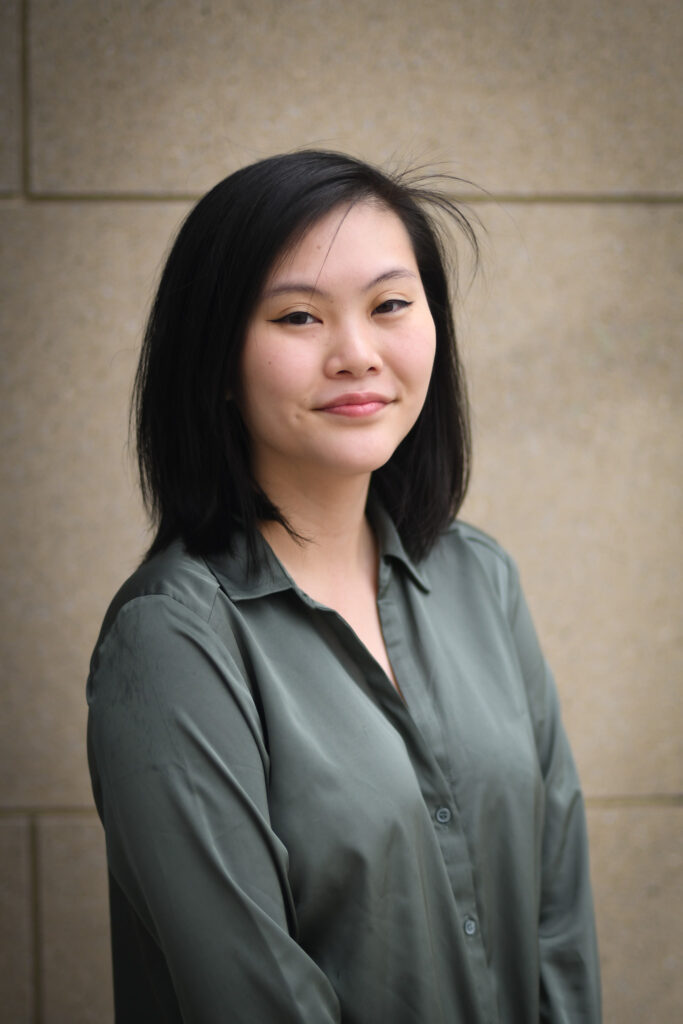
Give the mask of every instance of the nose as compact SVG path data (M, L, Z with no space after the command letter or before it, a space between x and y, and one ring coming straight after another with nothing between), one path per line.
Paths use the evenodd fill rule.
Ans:
M355 323L348 323L338 326L334 333L327 361L326 369L328 374L333 377L344 375L360 378L370 374L378 374L382 368L382 359L374 340L372 325Z

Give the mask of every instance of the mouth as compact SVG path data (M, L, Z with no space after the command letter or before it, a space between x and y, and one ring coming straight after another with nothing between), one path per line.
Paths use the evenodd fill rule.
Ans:
M317 411L352 418L360 418L374 415L394 401L386 396L374 393L348 393L336 397L318 408Z

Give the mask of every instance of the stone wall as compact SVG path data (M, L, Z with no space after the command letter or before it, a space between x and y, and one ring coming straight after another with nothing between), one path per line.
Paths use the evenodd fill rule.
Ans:
M676 0L329 0L148 0L2 0L0 7L0 175L2 347L0 474L3 681L0 732L0 1018L12 1024L105 1024L112 1019L103 837L92 804L84 752L85 680L89 655L108 599L141 555L146 536L127 445L127 404L144 317L168 240L192 201L226 173L263 155L304 145L343 149L390 166L426 162L477 184L459 187L481 225L483 270L472 287L463 279L460 323L475 415L475 471L464 515L496 536L515 555L561 693L565 717L587 795L607 1023L630 1024L677 1019L683 1005L681 673L681 475L683 447L681 312L681 64L683 16Z

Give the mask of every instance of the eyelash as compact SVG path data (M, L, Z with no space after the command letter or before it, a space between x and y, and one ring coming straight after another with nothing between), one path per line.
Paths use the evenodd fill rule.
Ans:
M276 323L282 323L297 326L307 326L308 323L297 322L294 318L301 318L310 317L313 322L315 319L311 313L304 311L294 311L283 316L272 320L269 322Z
M398 309L391 310L385 312L392 313L407 308L412 305L412 301L395 298L391 298L381 303L372 313L377 313L383 306L387 306L393 303L398 305Z
M386 300L378 305L373 311L373 315L377 313L381 315L390 315L408 307L412 305L411 301L396 298ZM298 321L294 318L302 318L311 317L311 322L315 322L315 317L311 313L301 310L299 311L294 311L271 321L273 323L282 323L294 326L308 326L310 322L304 322L300 319ZM384 310L382 313L382 308L391 304L397 304L399 309Z

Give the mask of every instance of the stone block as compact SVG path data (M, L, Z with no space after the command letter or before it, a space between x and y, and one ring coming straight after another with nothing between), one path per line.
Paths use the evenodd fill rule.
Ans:
M22 92L21 69L21 3L17 0L5 0L0 6L0 193L17 191L21 188L22 164Z
M514 0L428 0L418 5L409 0L379 6L372 0L294 0L189 4L171 0L145 3L33 0L30 19L31 181L37 191L68 193L126 191L153 193L202 192L229 171L262 156L304 145L350 150L373 160L419 163L446 160L455 172L494 193L680 192L681 30L680 6L673 0L622 0L609 3Z
M683 646L678 618L683 596L680 524L683 520L683 491L680 468L683 463L683 350L680 343L681 210L654 205L620 207L589 205L481 208L485 227L482 275L463 302L462 337L470 378L475 427L473 488L461 514L497 537L517 559L540 636L558 680L568 727L588 794L680 793L683 725L679 682L683 673Z
M31 889L29 824L25 818L8 817L0 820L0 1018L14 1024L34 1024L34 1003L33 980L34 966L33 943L33 903Z
M683 1002L683 919L680 912L683 898L683 808L679 806L645 806L593 808L589 811L594 890L603 982L604 1018L606 1024L641 1024L652 1021L672 1022L678 1019Z
M85 756L85 684L89 660L106 607L117 588L138 563L147 541L128 443L128 402L145 316L167 241L185 209L181 204L139 206L135 204L44 204L7 206L0 211L4 244L0 258L3 353L0 479L0 513L3 524L0 558L3 587L0 608L4 698L0 724L0 772L5 806L91 804Z
M42 948L41 954L44 1024L110 1024L113 1020L113 1003L104 838L100 823L94 815L42 816L39 826L40 899Z

